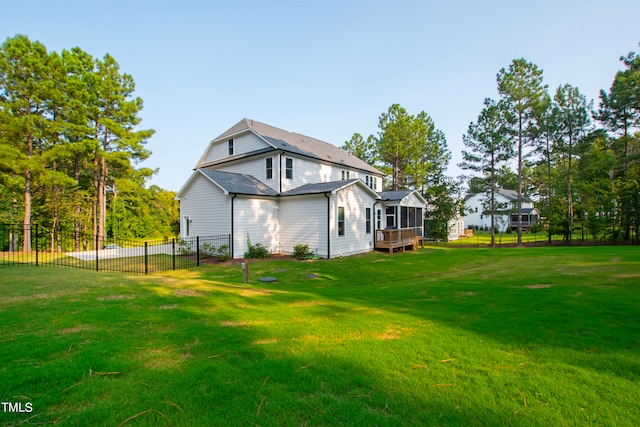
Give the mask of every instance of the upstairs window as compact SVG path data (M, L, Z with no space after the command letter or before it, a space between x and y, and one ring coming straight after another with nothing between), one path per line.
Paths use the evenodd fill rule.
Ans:
M342 180L348 180L349 178L349 171L347 170L342 170Z
M375 191L377 191L377 181L376 177L370 176L371 175L366 175L365 178L365 183L367 186Z
M228 155L230 156L234 154L234 141L233 139L229 139L228 142Z
M270 158L266 158L266 179L272 179L273 177L273 158L269 157Z
M288 179L293 179L293 159L291 158L286 158L285 161L285 178Z

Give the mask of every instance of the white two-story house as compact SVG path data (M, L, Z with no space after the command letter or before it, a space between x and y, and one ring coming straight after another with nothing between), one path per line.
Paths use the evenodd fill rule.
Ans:
M517 190L499 189L495 194L496 214L494 218L496 231L505 231L510 228L515 230L518 224L517 203ZM481 193L465 197L465 223L469 226L481 229L489 229L491 225L490 206L490 197L489 193ZM521 212L522 218L522 225L524 229L528 229L535 225L539 219L539 211L535 208L534 203L530 198L523 196Z
M382 242L387 235L376 232L385 229L411 228L421 237L425 201L417 191L382 193L383 173L360 159L333 145L307 136L282 130L250 119L244 119L210 142L196 165L194 172L175 197L180 203L181 237L224 235L230 235L231 257L240 259L247 250L247 238L252 244L261 243L273 253L292 253L294 245L305 244L318 256L328 258L374 250L378 239Z

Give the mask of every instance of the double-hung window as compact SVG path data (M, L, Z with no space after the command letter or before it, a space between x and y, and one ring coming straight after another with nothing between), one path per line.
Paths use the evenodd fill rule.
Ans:
M230 156L234 154L234 141L233 139L229 139L228 142L228 155Z
M338 236L344 236L345 234L345 214L344 207L338 207L338 223L337 221L338 229Z
M285 178L288 179L293 179L293 159L291 158L286 158L285 161Z
M272 179L273 177L273 159L272 157L268 157L267 159L266 157L266 179Z
M369 207L365 208L365 224L366 234L370 234L371 232L371 219L372 221L371 214L371 208L367 208Z

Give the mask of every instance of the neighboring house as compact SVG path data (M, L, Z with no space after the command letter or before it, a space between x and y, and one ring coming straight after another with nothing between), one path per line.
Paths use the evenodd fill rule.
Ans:
M231 254L233 258L242 258L247 249L247 237L252 244L261 243L273 253L292 253L294 245L307 244L316 255L327 258L370 251L376 247L376 231L390 227L410 228L420 237L425 200L415 191L393 194L382 192L383 173L360 159L333 145L310 137L276 128L250 119L244 119L210 142L197 164L194 172L176 196L180 203L182 237L231 234Z
M461 237L467 237L465 231L465 217L458 216L450 220L448 224L449 228L448 241L456 240Z
M495 196L496 202L495 229L498 231L505 231L510 228L515 230L518 224L517 201L517 190L498 189ZM480 193L473 195L467 196L464 203L465 223L470 227L487 230L491 227L490 202L490 193ZM533 202L530 198L523 196L521 212L522 216L522 225L523 229L529 229L538 222L540 215Z

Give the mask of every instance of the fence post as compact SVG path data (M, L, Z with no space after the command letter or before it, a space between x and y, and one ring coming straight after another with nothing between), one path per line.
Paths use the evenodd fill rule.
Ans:
M96 257L96 271L100 272L99 271L99 238L97 234L95 236L95 241L94 245Z
M200 236L196 236L196 250L197 266L200 266Z
M38 226L39 225L35 224L35 265L39 267L38 249L39 248L38 243Z
M145 275L147 275L149 274L148 257L148 243L146 240L144 243L144 257L145 271Z
M175 238L173 238L172 241L172 269L175 270L176 270L176 258L175 243Z

